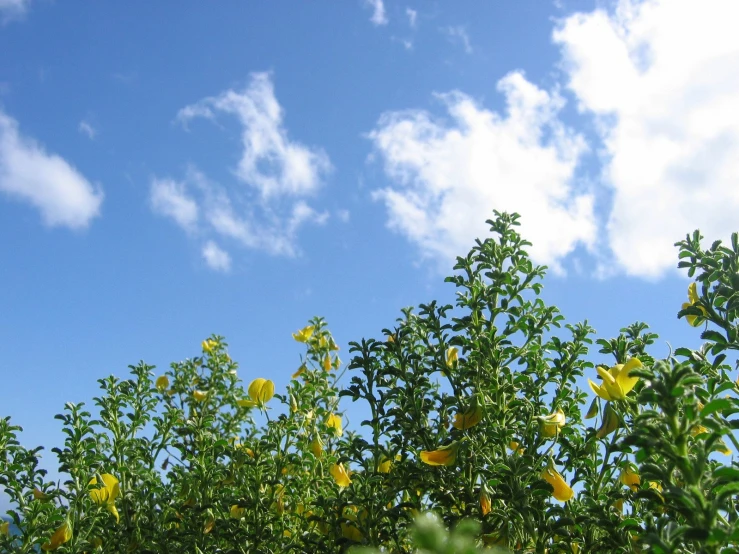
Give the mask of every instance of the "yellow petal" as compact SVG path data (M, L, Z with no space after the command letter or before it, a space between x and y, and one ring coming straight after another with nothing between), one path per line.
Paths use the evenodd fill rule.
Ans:
M380 462L378 466L378 472L386 474L390 472L392 467L392 460L382 456ZM401 458L400 456L396 456L396 460Z
M510 441L508 445L508 448L514 452L518 454L522 454L525 452L525 448L521 447L519 443L516 441Z
M274 384L271 380L267 380L262 378L257 378L252 381L248 388L248 393L251 399L258 405L262 406L268 402L274 395Z
M696 304L699 300L699 297L697 291L697 283L694 282L689 285L688 290L688 296L690 304L692 305Z
M315 327L310 325L305 327L297 332L292 334L293 338L297 341L303 343L307 342L313 334Z
M548 466L540 476L554 488L553 494L554 498L563 502L569 501L574 495L574 491L567 483L559 472L554 467L551 463Z
M640 477L629 465L621 473L619 479L622 484L629 487L633 491L637 491L641 482Z
M543 436L548 438L555 437L560 429L566 424L566 418L564 413L559 407L555 412L546 416L539 416L540 424L540 430Z
M234 519L240 519L244 517L246 510L244 507L240 507L237 505L232 505L230 509L230 517Z
M327 426L334 429L334 433L338 436L342 436L343 432L342 425L342 419L339 415L333 414L329 414L325 422Z
M326 353L323 359L323 361L322 365L324 370L328 372L332 369L332 363L331 359L330 354Z
M347 487L351 484L351 480L349 474L345 468L342 463L332 465L330 469L330 473L333 477L335 481L339 486L343 488Z
M641 361L637 358L632 358L623 365L616 378L616 381L623 395L628 394L635 386L639 379L638 377L630 375L632 370L642 367Z
M292 379L295 379L307 371L307 368L305 364L301 364L301 365L296 372L292 374Z
M204 402L208 397L208 391L194 390L193 395L194 399L198 402Z
M252 408L256 406L256 404L254 401L246 399L240 399L236 401L236 402L239 407L248 408Z
M32 492L34 499L41 501L46 501L48 500L52 497L39 489L38 488L34 488Z
M117 524L119 521L119 514L115 505L112 501L106 504L106 509L115 517Z
M0 523L0 535L3 535L8 536L9 534L9 523L10 522L7 521Z
M483 490L481 490L480 498L480 502L481 512L483 516L487 515L491 510L492 505L491 504L491 500L489 495Z
M58 528L50 538L49 542L45 543L40 547L45 551L52 551L57 549L58 547L72 539L72 529L68 519Z
M212 339L207 339L202 342L202 350L208 353L211 353L214 348L218 345L217 341L211 340Z
M161 375L163 376L160 376L156 379L155 384L156 388L161 392L165 391L169 386L169 380L167 376L165 375Z
M363 535L357 527L351 524L347 523L341 523L342 536L347 539L356 542L361 542L363 538Z
M433 451L420 451L420 458L423 463L433 466L452 466L456 461L457 451L460 445L456 442L449 445L445 446Z
M446 364L448 368L452 368L458 361L458 349L455 347L451 347L447 350L446 357Z
M316 436L311 443L311 450L313 454L316 458L321 458L323 453L323 445L321 440L319 436Z
M455 416L455 420L452 425L459 430L466 430L478 424L482 420L483 414L481 407L478 404L461 413L457 413Z
M613 400L607 390L603 387L595 384L592 380L588 379L588 382L590 387L596 395L602 398L607 401Z
M109 496L110 500L114 500L118 497L120 490L119 480L115 476L111 474L101 474L101 478L103 482L105 487L109 492Z

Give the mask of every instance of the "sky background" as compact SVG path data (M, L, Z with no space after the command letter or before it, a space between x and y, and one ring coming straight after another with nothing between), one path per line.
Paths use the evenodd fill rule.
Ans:
M670 344L697 347L700 333L675 316L687 297L688 277L677 271L675 242L699 227L710 242L739 229L739 1L693 0L596 2L586 0L258 2L63 2L51 0L0 0L0 333L4 338L0 369L0 414L23 426L25 445L58 445L63 439L54 416L68 402L91 401L103 375L127 376L127 366L143 360L164 370L170 362L199 355L201 341L213 333L224 335L244 381L267 376L283 391L304 349L290 337L314 315L325 316L347 362L349 340L381 336L406 307L434 299L452 303L455 288L443 282L455 260L486 234L492 210L520 212L534 261L550 267L542 296L573 323L587 319L604 339L636 320L646 321L661 336L653 355L666 356ZM609 362L593 350L592 362Z

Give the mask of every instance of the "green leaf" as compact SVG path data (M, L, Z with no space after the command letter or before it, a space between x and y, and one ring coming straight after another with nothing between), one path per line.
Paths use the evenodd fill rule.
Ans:
M718 398L720 399L715 399L708 403L701 411L701 417L704 418L709 416L715 412L725 410L731 407L733 403L730 399L724 398Z

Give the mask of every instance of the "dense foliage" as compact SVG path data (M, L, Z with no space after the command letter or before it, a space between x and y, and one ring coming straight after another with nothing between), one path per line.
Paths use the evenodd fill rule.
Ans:
M276 394L273 383L255 374L245 390L222 337L205 339L201 354L158 373L144 362L132 367L129 379L103 378L93 409L71 402L59 416L65 437L64 447L55 450L65 482L51 483L39 465L39 449L23 448L10 418L0 419L0 481L11 501L10 524L0 524L0 551L33 551L130 553L339 552L352 548L366 552L474 552L483 548L505 552L735 552L739 543L739 469L729 448L739 449L733 430L739 427L735 353L739 348L739 242L735 233L730 248L717 242L704 251L697 231L678 244L680 264L694 281L678 316L702 331L703 346L697 351L678 347L667 360L654 360L648 352L656 337L643 322L627 326L616 339L597 339L587 322L572 324L539 297L546 268L533 265L516 230L518 215L496 214L491 235L458 260L450 281L457 289L456 306L431 303L407 310L381 337L351 343L348 373L342 374L335 341L320 317L293 335L306 351L286 390ZM343 429L340 397L356 403L368 416L359 429Z

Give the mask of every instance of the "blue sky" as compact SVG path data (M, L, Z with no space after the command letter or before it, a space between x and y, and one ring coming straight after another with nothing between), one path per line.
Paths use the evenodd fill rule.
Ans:
M573 323L587 318L605 339L635 320L647 321L662 338L654 354L666 355L667 344L697 346L699 333L675 316L687 293L687 277L677 272L675 242L697 227L712 241L739 229L739 108L739 38L733 26L739 6L734 0L616 2L521 0L515 2L355 0L336 2L194 2L71 3L48 0L0 0L0 331L5 338L0 368L3 392L0 412L25 427L24 444L53 446L62 440L54 418L66 401L91 401L104 374L126 375L128 365L143 360L159 367L198 354L200 342L212 333L225 335L245 381L267 375L282 389L298 366L301 348L289 335L316 314L326 317L347 361L347 341L379 336L407 306L434 299L453 302L454 288L443 283L456 255L466 253L494 209L520 212L535 261L551 266L543 295Z

